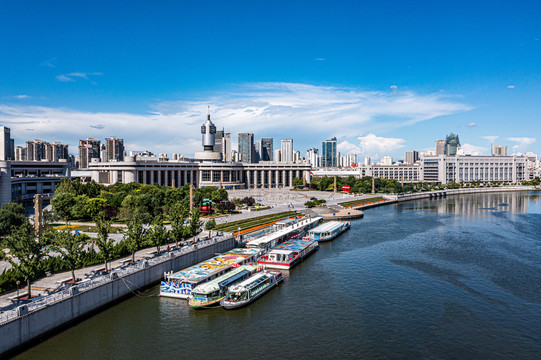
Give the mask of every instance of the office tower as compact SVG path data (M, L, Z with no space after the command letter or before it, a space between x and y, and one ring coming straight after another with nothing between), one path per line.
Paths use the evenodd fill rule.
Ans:
M452 156L456 155L457 153L458 148L460 148L460 143L458 135L451 133L449 134L451 135L446 136L445 143L445 155L449 155Z
M318 149L314 148L312 148L307 151L306 158L308 160L312 167L317 168L315 167L319 167L319 153Z
M499 145L493 144L491 147L491 152L492 156L508 156L508 147L506 146Z
M281 162L293 162L293 140L291 139L282 139L281 142Z
M262 149L261 148L261 142L260 140L256 140L254 144L254 161L255 163L259 163L261 160Z
M274 150L274 161L275 163L283 161L282 160L281 153L281 149L278 149Z
M26 148L21 146L17 146L15 153L15 160L18 161L26 161Z
M371 158L369 157L365 157L364 161L364 165L367 166L371 165Z
M240 158L239 160L243 163L254 163L254 137L253 133L238 133L238 154Z
M224 158L223 155L223 145L224 131L223 129L221 130L216 131L215 138L215 144L213 150L213 151L218 153L222 153L222 158Z
M296 163L301 160L300 153L300 151L293 151L293 162Z
M100 151L101 149L99 140L95 140L92 138L88 138L85 140L80 140L78 150L79 148L79 168L88 168L88 164L90 163L92 158L100 158Z
M336 137L331 138L333 139L322 141L322 151L321 156L322 158L321 167L337 167L337 151L336 147L337 143Z
M14 160L15 158L14 140L11 137L10 133L10 129L4 126L0 126L0 160Z
M357 155L355 154L346 154L340 157L340 166L343 167L351 167L357 163Z
M413 164L419 160L419 153L416 151L406 151L405 154L405 164Z
M337 152L336 157L336 166L339 167L340 167L340 160L341 156L340 152Z
M233 161L232 154L232 140L230 134L230 132L226 132L222 140L222 158L224 162L231 162Z
M235 150L231 150L231 162L239 162L238 156L238 152Z
M261 141L262 161L273 161L273 138L262 138Z
M105 138L106 144L105 143L106 150L105 159L101 160L107 162L110 161L124 161L124 143L123 139L119 139L116 137Z
M445 140L436 140L435 145L435 151L436 155L444 155L445 153Z

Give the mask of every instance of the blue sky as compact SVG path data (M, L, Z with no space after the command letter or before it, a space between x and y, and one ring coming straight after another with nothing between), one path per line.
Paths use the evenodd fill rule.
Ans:
M337 136L342 153L350 151L377 158L388 154L399 160L406 149L424 151L449 132L458 133L467 153L489 153L492 142L509 146L511 152L541 152L541 42L540 1L505 2L361 1L226 1L162 1L154 3L139 1L13 1L0 4L0 124L10 127L18 145L31 138L69 143L73 154L79 138L123 136L128 149L191 155L200 149L199 127L209 106L216 125L231 131L235 139L238 132L255 132L255 137L294 138L294 147L304 153L309 147L320 147L323 139Z

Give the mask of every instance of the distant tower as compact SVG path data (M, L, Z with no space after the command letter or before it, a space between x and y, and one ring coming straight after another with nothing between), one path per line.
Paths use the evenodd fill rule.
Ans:
M222 160L222 152L214 152L215 142L216 128L210 119L210 115L209 113L206 122L201 126L202 142L204 152L197 152L195 155L195 159L200 160L214 161L218 161Z
M452 156L457 154L458 147L459 149L460 147L460 143L458 135L451 133L447 136L445 140L445 155L450 155Z

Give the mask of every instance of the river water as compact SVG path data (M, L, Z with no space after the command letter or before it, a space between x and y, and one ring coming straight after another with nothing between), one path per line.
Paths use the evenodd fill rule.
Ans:
M163 359L167 358L216 359L394 358L461 359L541 359L541 194L510 192L421 200L366 210L364 219L354 221L350 230L332 242L321 244L319 251L290 271L282 284L248 307L233 311L218 309L194 311L182 300L157 297L157 286L100 313L48 339L18 356L22 359L82 358L87 359L122 358Z

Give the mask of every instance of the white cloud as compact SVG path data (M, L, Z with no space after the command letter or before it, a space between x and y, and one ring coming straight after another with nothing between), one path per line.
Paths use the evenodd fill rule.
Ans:
M347 154L352 153L357 154L361 153L361 148L358 146L349 142L346 140L344 140L337 145L337 150L342 154Z
M295 143L317 143L323 139L333 136L344 139L350 139L361 133L381 133L435 118L470 110L470 106L457 102L454 98L439 93L424 95L408 92L397 91L392 93L357 89L287 83L252 83L238 86L225 92L215 92L204 99L160 102L151 105L151 113L140 114L93 112L84 112L73 109L15 105L10 106L0 104L0 122L10 126L15 137L22 140L33 138L63 141L75 146L78 139L89 137L118 136L124 138L129 150L146 149L156 152L178 152L189 156L200 149L200 125L206 118L207 106L211 105L212 118L217 127L229 130L234 138L238 132L249 131L260 137L268 136L278 138L286 136L295 138ZM79 78L88 79L100 73L72 73L63 75L63 81L74 81ZM371 151L371 144L365 143L366 149ZM27 128L34 128L34 133L28 133ZM372 138L366 136L365 142Z
M484 136L481 138L485 139L491 143L493 143L500 137L498 136Z
M396 90L398 88L397 85L391 85L390 88L394 90Z
M99 76L103 74L99 72L89 73L77 72L73 72L68 74L63 74L56 76L56 80L63 82L75 82L76 78L80 78L91 81L94 85L96 83L89 77L94 76Z
M507 138L507 140L514 142L518 143L512 147L512 150L517 151L525 151L528 146L536 142L536 138L522 137L511 137Z
M508 85L507 88L512 89L516 88L515 87L515 85Z
M15 98L18 99L26 99L30 98L30 96L25 94L19 94L21 95L16 95Z
M474 122L470 123L466 126L470 128L476 126L476 123L472 123Z
M56 58L52 58L40 64L42 66L49 67L53 68L56 67Z
M316 61L324 61L327 59L320 57L315 58Z
M394 151L403 147L404 147L405 141L404 139L396 138L391 138L379 137L374 134L367 134L369 135L359 137L361 151L365 156L369 156L374 158L378 158L382 156L388 155Z
M488 149L488 148L480 146L469 144L462 144L460 148L464 154L477 155L481 155L485 154Z

